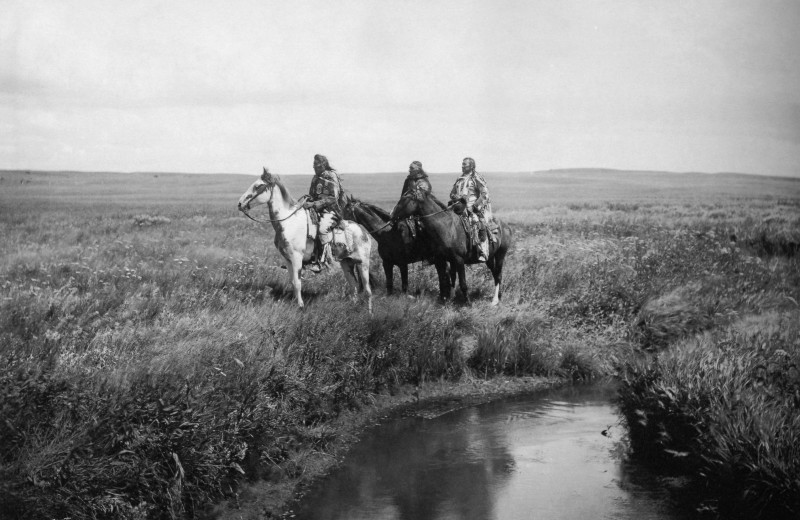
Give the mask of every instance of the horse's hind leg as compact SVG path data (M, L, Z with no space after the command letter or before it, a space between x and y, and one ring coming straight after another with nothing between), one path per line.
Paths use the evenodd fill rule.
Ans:
M452 261L449 265L449 278L450 296L451 300L454 297L452 293L456 286L457 273L457 269Z
M440 301L444 302L452 298L451 274L448 271L448 264L446 260L435 260L435 264L438 276L440 289L439 294ZM452 263L451 265L451 272L452 270Z
M505 251L500 251L487 263L492 273L495 285L494 293L491 305L495 306L499 304L502 294L501 290L502 280L502 272L504 263Z
M356 300L358 292L358 282L355 277L354 268L352 260L348 259L344 259L340 261L340 265L350 290L351 295L351 299Z
M366 294L367 300L368 312L372 315L372 293L369 281L369 264L365 262L361 262L358 266L363 289Z
M387 261L383 259L383 267L385 275L386 281L386 291L389 296L393 293L393 265ZM402 274L402 267L401 272Z

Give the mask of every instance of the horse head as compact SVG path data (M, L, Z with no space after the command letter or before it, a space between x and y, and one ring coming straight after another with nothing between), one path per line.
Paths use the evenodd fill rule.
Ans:
M467 206L467 199L464 197L461 198L450 202L450 206L455 214L461 216L464 212Z
M268 203L272 196L272 188L274 188L278 180L278 177L272 175L267 168L263 168L263 172L259 179L254 182L242 195L238 202L238 209L243 212L249 211L252 207Z
M347 220L351 220L356 221L355 217L356 213L360 210L361 201L355 198L348 194L348 195L344 197L344 204L341 209L342 209L342 216Z

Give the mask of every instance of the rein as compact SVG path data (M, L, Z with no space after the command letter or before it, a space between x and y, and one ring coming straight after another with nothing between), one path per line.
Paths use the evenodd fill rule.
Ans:
M453 206L452 207L452 203L448 204L446 208L436 212L430 214L424 215L418 215L419 218L424 218L434 216L451 210ZM405 197L410 197L414 195L414 190L410 190L401 195L401 199ZM396 205L392 212L394 214L394 209L398 206Z
M388 226L393 224L394 220L390 219L385 223L381 226L374 230L367 230L370 234L374 234L377 233ZM361 203L355 200L352 204L353 206L358 205L362 204Z
M389 221L388 221L383 225L379 227L373 231L369 231L370 234L373 234L378 232L390 225L393 224L394 221L390 219Z
M290 214L283 218L279 219L266 219L260 220L256 219L249 214L245 209L239 209L243 214L253 221L257 223L268 223L281 222L286 220L291 217L301 209L303 208L303 201L309 196L303 195L297 203L297 207ZM257 188L256 193L252 196L250 200L254 199L263 193L266 189L267 185L263 184Z
M434 216L451 210L453 206L448 206L448 207L439 211L430 214L424 215L419 215L419 218L422 218Z

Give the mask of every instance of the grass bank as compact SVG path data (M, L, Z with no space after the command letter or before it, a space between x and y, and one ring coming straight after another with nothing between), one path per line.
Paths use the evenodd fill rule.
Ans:
M752 316L677 343L651 360L636 360L625 365L620 397L621 409L629 426L631 441L636 454L664 468L690 475L700 511L724 518L796 518L800 508L800 377L798 370L800 364L800 312L795 310Z
M708 354L718 342L729 346L740 329L750 331L725 354L758 376L761 360L780 360L781 377L767 365L757 392L783 392L781 424L792 426L798 415L791 396L797 352L796 329L789 328L800 298L800 272L797 264L800 194L779 183L768 190L756 181L746 195L696 199L690 186L681 193L684 176L668 187L679 195L607 200L585 198L531 208L504 192L503 178L495 179L497 214L513 226L518 242L506 261L504 305L488 308L493 283L482 265L468 270L473 306L436 304L436 274L430 265L411 268L412 298L385 297L378 257L374 257L375 315L369 316L362 305L345 302L346 283L339 272L313 276L304 282L305 312L294 307L270 232L236 215L235 201L252 180L209 176L93 176L20 173L2 191L0 282L0 410L0 509L8 518L179 518L207 516L220 501L234 508L246 488L275 496L269 512L276 514L294 486L327 467L358 428L392 407L452 393L468 397L523 390L545 379L566 381L620 373L630 385L623 401L636 453L679 451L687 460L711 459L690 436L708 435L708 414L673 407L670 418L684 414L695 429L687 431L687 447L661 444L637 432L636 420L661 406L640 378L669 387L666 356L674 356L674 367L698 362L682 348ZM362 200L379 200L354 180L347 185ZM697 467L697 474L714 477L709 468L728 467L717 462ZM776 450L774 458L790 465L796 454ZM536 177L527 180L531 193L548 185ZM749 355L757 336L768 346ZM724 371L715 381L736 385ZM507 179L518 193L519 175ZM749 432L738 426L739 442Z

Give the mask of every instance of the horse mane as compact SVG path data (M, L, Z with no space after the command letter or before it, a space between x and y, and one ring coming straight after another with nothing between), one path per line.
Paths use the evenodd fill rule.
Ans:
M348 202L348 204L356 204L360 206L365 210L370 212L374 214L381 219L385 221L390 221L391 217L390 213L384 209L376 205L366 202L360 200L350 195Z
M435 203L441 208L443 209L447 209L447 205L442 202L431 192L425 192L427 197L430 199Z
M279 188L281 195L288 206L293 206L296 202L286 188L281 179L277 174L271 174L267 168L264 168L261 178L268 186L276 186Z
M389 212L382 208L373 204L367 203L362 203L363 207L364 206L384 220L387 221L391 219L391 216Z

